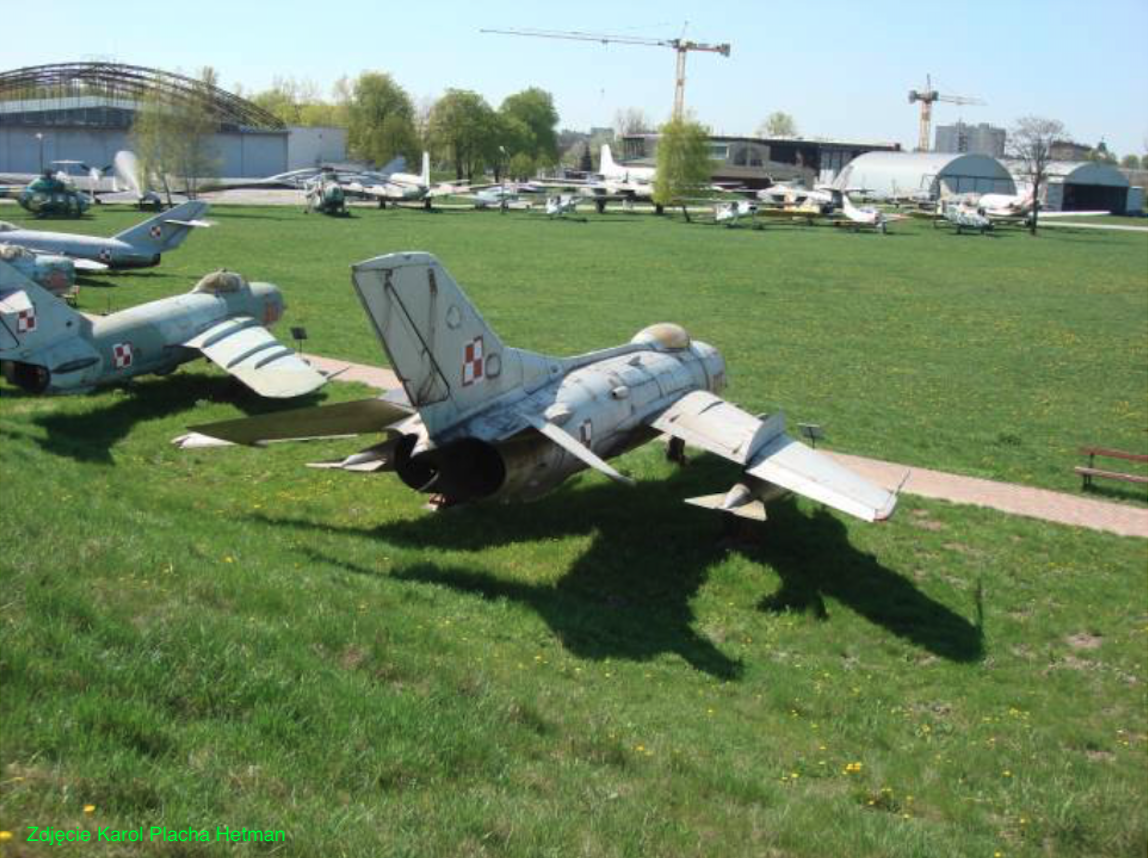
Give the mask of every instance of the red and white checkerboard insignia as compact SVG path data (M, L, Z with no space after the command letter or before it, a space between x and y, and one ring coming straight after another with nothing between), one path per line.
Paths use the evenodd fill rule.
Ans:
M18 333L30 333L35 331L37 327L37 321L34 307L17 312L16 327Z
M153 226L149 230L149 232L153 238L157 239L157 240L161 238L163 233L162 225L158 224Z
M98 255L101 261L107 263L111 261L112 255L111 251L109 249L105 248L101 249Z
M120 369L130 367L133 362L133 350L130 343L121 343L113 345L113 361L115 368Z
M462 386L468 386L477 382L483 378L484 355L483 350L483 338L478 336L464 347L464 358L462 370Z
M592 421L589 419L585 419L579 427L579 437L584 446L588 448L592 446Z

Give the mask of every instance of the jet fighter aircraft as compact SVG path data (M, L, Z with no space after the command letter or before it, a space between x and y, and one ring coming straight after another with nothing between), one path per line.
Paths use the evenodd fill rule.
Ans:
M67 257L47 254L38 254L20 246L0 243L0 261L10 264L21 274L58 297L65 296L75 289L75 268L74 261Z
M291 397L314 391L327 379L273 337L267 328L281 317L286 306L278 287L269 283L248 283L236 273L221 271L205 276L188 294L161 299L102 317L84 315L73 310L7 263L0 261L0 365L8 381L31 393L79 393L144 374L166 374L202 354L262 396Z
M193 427L191 433L174 440L183 448L381 433L388 437L361 452L321 466L354 471L394 471L407 486L427 494L436 509L479 500L510 501L537 499L583 468L592 468L619 482L632 483L606 461L665 432L676 449L688 444L732 460L742 471L728 492L690 499L689 503L763 521L766 501L794 491L871 522L891 516L898 498L787 435L781 412L761 420L717 396L725 384L725 362L716 349L692 338L678 325L657 324L640 331L629 343L570 358L552 357L504 345L433 255L414 252L384 255L353 266L352 283L407 396L405 402L387 397L287 411Z
M142 268L159 265L162 253L178 248L193 227L207 227L211 223L197 219L208 210L208 203L200 201L189 201L166 212L155 216L110 238L23 229L13 224L0 221L0 241L25 247L35 252L65 255L75 260L76 267L91 270Z

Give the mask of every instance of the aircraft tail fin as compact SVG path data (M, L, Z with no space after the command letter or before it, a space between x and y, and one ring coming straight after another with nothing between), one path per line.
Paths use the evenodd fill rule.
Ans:
M393 173L405 171L406 165L406 159L403 155L399 155L379 168L377 172L384 175L389 175Z
M498 397L548 373L551 361L534 353L507 347L489 326L458 285L433 255L421 251L385 255L353 265L353 284L380 341L411 402L419 412L431 436L482 410Z
M201 201L188 201L165 212L154 216L114 236L114 238L125 242L139 249L158 254L175 249L183 242L193 227L209 224L195 220L206 213L209 207L208 203Z
M428 151L423 151L422 162L421 182L424 187L429 187L430 183L430 156Z
M8 262L0 261L0 359L12 359L17 351L23 356L63 339L73 336L83 328L83 318L65 303L29 278Z
M607 144L602 144L600 155L599 173L607 174L618 171L617 165L613 160L610 146Z

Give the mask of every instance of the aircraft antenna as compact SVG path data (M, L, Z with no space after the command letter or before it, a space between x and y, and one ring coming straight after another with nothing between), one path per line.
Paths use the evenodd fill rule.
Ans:
M917 151L925 152L930 151L930 138L932 115L932 104L937 101L962 105L983 105L987 103L979 98L942 94L935 90L931 83L931 76L927 75L925 88L921 90L912 89L907 96L910 104L920 101L919 139Z
M576 31L564 31L529 29L479 29L482 33L505 34L510 35L598 42L602 44L621 44L668 47L676 51L675 91L672 118L677 120L682 118L684 110L685 71L687 53L693 51L717 53L725 57L730 57L731 47L729 43L715 44L700 43L682 38L668 39L660 39L621 35L605 34Z

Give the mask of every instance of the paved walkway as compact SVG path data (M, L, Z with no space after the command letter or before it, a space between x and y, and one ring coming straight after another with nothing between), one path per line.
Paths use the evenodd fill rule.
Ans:
M987 507L1008 513L1128 536L1148 538L1148 509L1048 490L958 475L842 453L823 451L871 481L892 490L904 480L903 493L958 503ZM317 368L328 373L338 373L337 380L359 382L379 389L390 390L400 385L393 371L312 355L303 355Z

